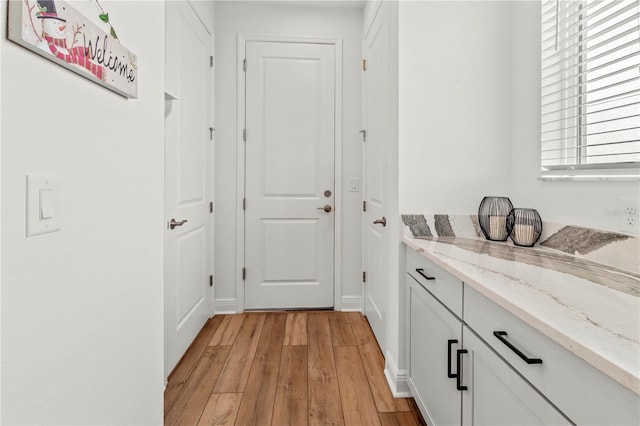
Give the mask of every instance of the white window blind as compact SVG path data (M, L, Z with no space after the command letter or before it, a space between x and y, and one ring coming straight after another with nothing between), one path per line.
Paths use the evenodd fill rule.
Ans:
M541 164L542 171L604 169L633 169L636 174L640 163L640 0L547 0L542 3L542 41Z

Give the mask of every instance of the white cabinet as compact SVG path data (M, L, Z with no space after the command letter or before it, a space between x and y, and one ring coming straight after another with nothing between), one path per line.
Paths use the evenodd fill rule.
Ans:
M463 283L445 271L440 267L429 261L414 250L407 250L406 263L407 267L407 271L420 285L434 296L450 311L458 318L462 318L463 287Z
M457 350L461 348L462 336L462 322L448 310L417 282L408 277L408 300L410 315L409 386L429 425L439 425L460 424L460 395L456 387L454 358Z
M464 326L464 352L460 353L462 369L462 385L467 388L462 394L462 410L463 416L462 425L553 425L570 424L568 420L550 404L531 386L505 362L500 358L466 326Z
M468 286L464 287L464 320L482 340L489 342L493 350L576 424L585 425L640 425L640 402L637 395L552 340ZM466 347L468 342L466 332L463 339ZM539 364L530 360L539 358Z
M429 425L520 425L571 424L568 420L484 341L464 322L463 297L463 284L445 271L411 250L407 254L407 300L409 329L408 336L408 384ZM453 309L446 303L442 299L453 301Z

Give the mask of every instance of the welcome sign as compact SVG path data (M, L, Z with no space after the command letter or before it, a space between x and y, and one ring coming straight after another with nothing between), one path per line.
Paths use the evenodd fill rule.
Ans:
M9 0L9 38L20 45L81 75L127 98L137 98L137 56L120 44L113 29L108 33L99 28L94 22L99 22L105 16L107 20L109 15L97 15L95 20L89 19L70 6L68 2L60 0Z

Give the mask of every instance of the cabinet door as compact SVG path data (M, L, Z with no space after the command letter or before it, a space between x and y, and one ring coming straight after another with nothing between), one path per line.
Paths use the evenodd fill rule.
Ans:
M459 425L461 413L461 398L460 393L456 388L456 379L448 377L449 361L454 374L456 370L455 359L456 350L462 347L461 342L462 326L460 321L429 293L411 278L407 277L409 283L408 290L408 304L410 308L410 315L409 386L429 425Z
M464 337L464 345L467 353L462 354L462 369L463 383L468 389L462 392L463 420L463 425L551 425L572 424L542 397L538 392L513 370L481 340L465 326L463 331Z
M545 396L574 423L582 425L640 425L640 397L635 393L594 367L578 356L486 298L473 288L466 286L464 290L464 312L466 324L522 376ZM541 359L543 364L528 364L504 343L500 342L494 334L495 331L507 331L507 339L528 356Z

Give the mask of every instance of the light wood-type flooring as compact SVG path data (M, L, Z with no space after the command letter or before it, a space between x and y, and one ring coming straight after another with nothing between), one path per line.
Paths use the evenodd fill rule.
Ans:
M382 425L425 425L413 399L394 399L383 374L384 360L366 318L361 313L351 312L314 311L310 312L274 312L216 316L208 321L170 376L165 393L165 425L360 425L367 426Z

